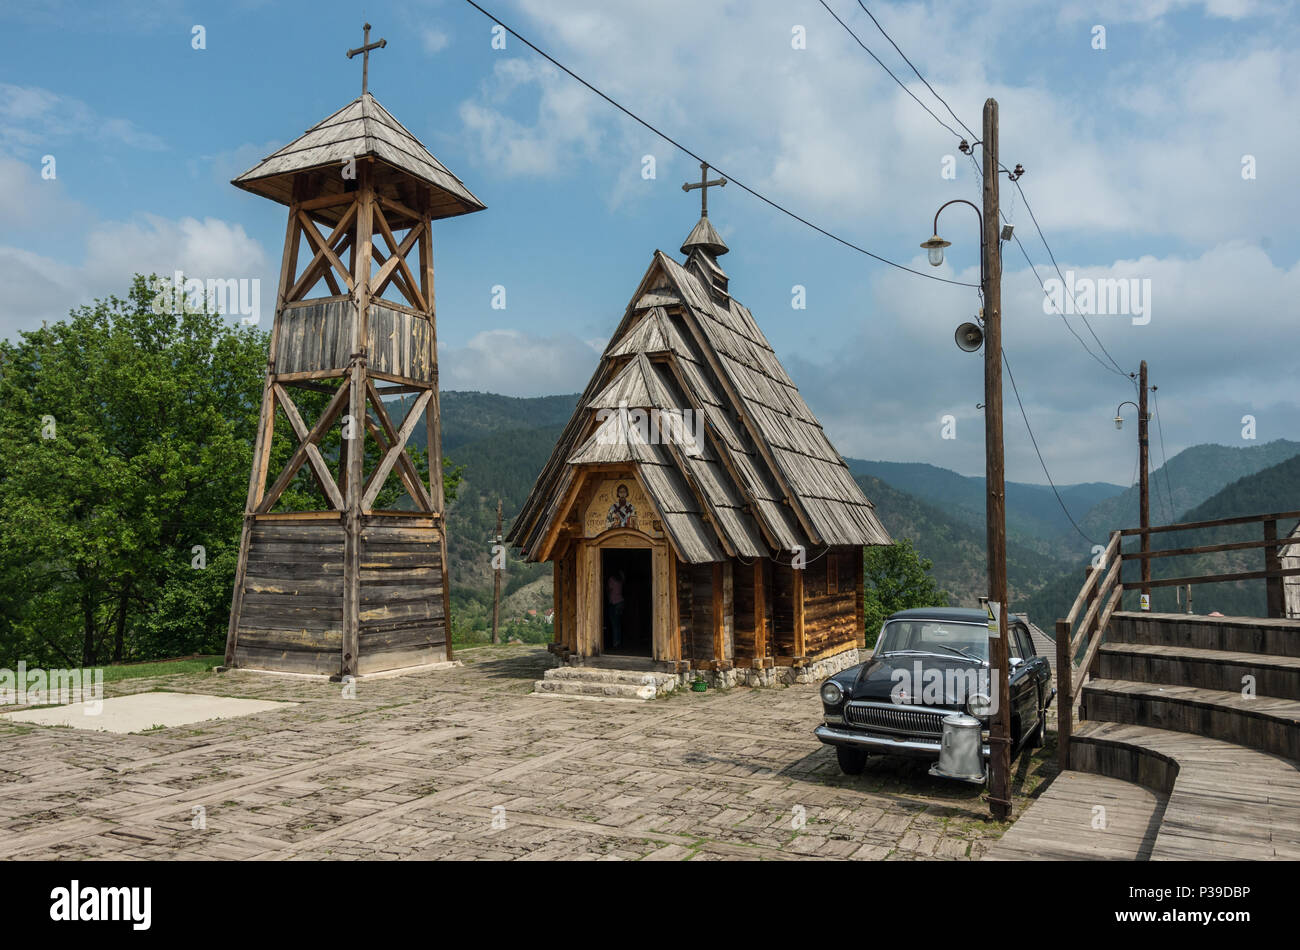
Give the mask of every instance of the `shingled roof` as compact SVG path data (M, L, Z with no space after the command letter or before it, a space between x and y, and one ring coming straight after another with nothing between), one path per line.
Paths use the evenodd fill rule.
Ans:
M573 485L584 465L631 464L663 519L665 531L681 560L692 563L771 556L801 546L811 555L827 546L889 544L891 538L779 361L749 311L727 293L727 278L708 247L692 245L685 266L658 250L555 449L512 527L509 539L531 560L546 557L542 545L569 504ZM636 422L638 412L688 420L681 438L647 439ZM703 419L704 438L697 442L691 437L694 418Z
M434 219L483 210L486 206L410 132L367 92L233 180L236 186L287 205L291 198L291 178L298 172L342 164L351 158L376 157L391 178L393 170L432 186ZM345 186L339 175L337 190L342 191Z

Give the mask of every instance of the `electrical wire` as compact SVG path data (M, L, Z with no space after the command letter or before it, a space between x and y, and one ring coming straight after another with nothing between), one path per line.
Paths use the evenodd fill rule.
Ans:
M842 245L881 263L926 279L957 286L976 287L977 284L940 277L914 269L868 250L812 222L736 179L733 175L702 157L630 110L564 65L473 0L466 0L467 3L577 82L652 133L695 160L707 164L734 185L776 210Z
M942 105L957 123L974 139L980 138L955 112L944 98L935 90L862 0L857 0L859 6L917 77ZM945 129L958 138L962 137L920 100L827 4L824 0L818 0L821 4L850 36L893 78L896 83ZM1125 377L1130 377L1113 358L1083 313L1077 314L1110 364L1109 366L1091 350L1071 325L1062 310L1052 303L1067 328L1089 355L1110 371ZM1078 311L1072 288L1068 287L1050 246L1018 181L1012 179L1062 284ZM1016 242L1039 283L1047 299L1052 299L1042 279L1019 238L1013 234ZM982 173L972 151L969 155L981 177ZM1005 213L1001 213L1002 220L1009 223Z
M1162 467L1165 476L1166 490L1169 502L1170 517L1168 523L1173 524L1177 513L1175 512L1169 469L1169 464L1165 449L1161 419L1158 404L1158 397L1156 391L1152 388L1152 397L1154 412L1156 419L1162 459Z
M1078 534L1090 544L1095 546L1096 542L1087 535L1077 523L1066 506L1047 468L1025 409L1021 400L1005 349L1002 349L1002 360L1016 400L1036 454L1060 507Z

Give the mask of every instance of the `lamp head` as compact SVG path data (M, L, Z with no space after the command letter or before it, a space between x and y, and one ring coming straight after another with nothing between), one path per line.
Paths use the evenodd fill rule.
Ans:
M1114 420L1115 426L1117 430L1121 430L1123 425L1123 420L1121 416L1117 414Z
M952 244L940 238L936 233L930 238L920 244L920 247L927 249L929 263L933 266L939 266L943 263L944 257L944 249Z

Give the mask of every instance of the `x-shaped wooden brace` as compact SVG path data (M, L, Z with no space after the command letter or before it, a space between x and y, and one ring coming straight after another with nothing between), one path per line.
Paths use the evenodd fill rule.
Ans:
M362 501L362 510L371 510L376 499L394 465L398 466L400 476L410 495L425 512L433 512L433 504L405 447L407 441L426 409L433 394L432 390L425 390L418 396L399 429L395 429L380 397L370 380L366 379L368 394L383 431L382 435L367 418L368 427L384 455L366 483Z
M341 289L333 274L336 270L342 277L350 292L354 286L352 276L339 257L351 240L349 228L357 213L357 203L353 202L327 241L320 233L306 211L298 210L298 223L301 230L315 250L314 257L288 295L288 300L296 300L323 276L335 296L341 294Z
M376 204L374 208L374 220L390 251L390 256L386 259L374 247L371 252L382 265L375 277L373 295L379 296L389 282L395 278L400 268L399 286L412 305L422 311L428 310L414 275L405 259L424 230L424 222L420 221L413 225L400 245L396 239L380 206Z
M316 482L335 510L344 510L345 503L336 483L319 450L318 443L347 403L350 388L348 376L312 429L308 430L301 416L284 387L277 383L272 386L276 400L283 409L299 441L299 445L276 481L263 497L257 508L257 513L266 513L273 507L303 464L309 462Z

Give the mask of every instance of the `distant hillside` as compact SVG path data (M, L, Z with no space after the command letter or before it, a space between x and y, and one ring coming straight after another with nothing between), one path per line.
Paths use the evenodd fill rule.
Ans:
M950 512L968 524L983 531L986 499L985 479L981 476L964 476L947 469L927 464L875 461L847 458L846 462L853 473L873 476L895 486L905 486L908 493ZM1021 543L1046 553L1060 554L1061 539L1074 531L1050 486L1009 482L1006 486L1008 535ZM1058 487L1063 502L1077 520L1100 503L1124 492L1123 486L1094 482Z
M1300 510L1300 454L1231 483L1200 504L1178 515L1178 522L1193 522L1287 510ZM1227 615L1260 616L1267 614L1263 580L1192 586L1193 611L1202 614L1216 610ZM1160 559L1153 561L1152 578L1201 575L1263 569L1263 549ZM1086 559L1081 559L1026 599L1024 607L1037 622L1043 620L1050 624L1065 615L1083 583ZM1163 550L1262 538L1258 524L1153 535L1152 548ZM1152 610L1179 611L1186 609L1174 588L1155 588L1152 592ZM1137 609L1137 593L1126 593L1124 603L1126 609ZM1134 565L1125 568L1125 581L1139 577L1139 569ZM1279 535L1289 533L1295 522L1279 524ZM1136 539L1125 548L1136 548Z
M448 391L440 395L444 454L451 455L460 445L507 431L532 430L562 426L570 419L577 402L578 394L525 398L518 398L478 392Z
M933 575L938 585L950 595L950 603L955 606L974 606L987 590L986 534L983 525L973 527L965 521L869 475L856 475L855 479L876 508L877 513L894 539L909 538L922 555L934 561ZM1013 602L1030 594L1059 573L1064 564L1014 541L1008 541L1008 579Z
M1300 442L1277 440L1256 446L1234 447L1211 444L1192 446L1167 461L1167 481L1165 466L1152 472L1150 484L1150 507L1152 524L1161 524L1189 520L1181 514L1203 503L1229 484L1300 454ZM1086 515L1081 524L1084 532L1100 541L1116 528L1137 526L1139 522L1139 490L1135 485L1120 494L1101 502ZM1180 514L1176 519L1171 517L1168 494L1172 488L1173 511Z

